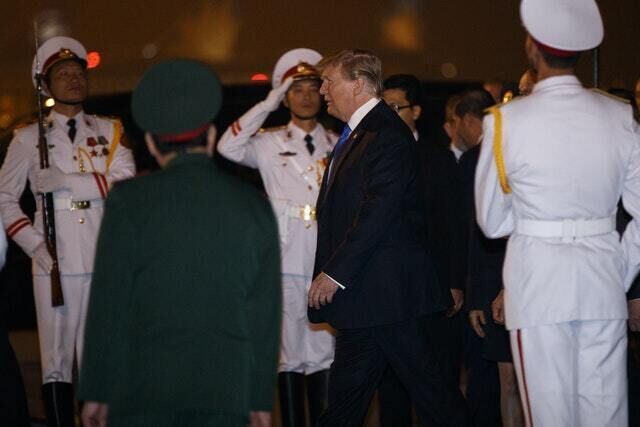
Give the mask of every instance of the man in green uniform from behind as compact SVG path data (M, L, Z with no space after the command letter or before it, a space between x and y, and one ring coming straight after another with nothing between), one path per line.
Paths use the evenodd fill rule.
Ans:
M270 426L275 386L281 311L279 246L276 223L268 202L252 189L219 170L211 160L217 133L211 123L221 106L221 87L218 78L202 63L177 59L154 66L144 76L132 95L132 116L145 133L146 145L163 170L118 184L109 195L99 238L86 329L86 340L79 394L85 402L82 417L85 426L185 426Z

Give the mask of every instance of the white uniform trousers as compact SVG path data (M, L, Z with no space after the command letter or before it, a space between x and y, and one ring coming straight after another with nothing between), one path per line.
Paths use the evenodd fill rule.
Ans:
M627 377L626 370L627 332L625 320L593 320L589 321L576 321L514 330L510 331L512 352L527 426L544 427L624 427L628 426Z
M78 370L80 367L84 337L85 322L90 290L91 274L83 274L79 275L61 275L61 281L64 300L64 305L59 307L51 307L51 289L49 276L34 275L34 294L37 316L37 321L41 359L43 384L51 382L72 382L72 374L74 354L77 358Z
M318 371L329 369L334 357L335 340L331 328L326 324L311 324L307 318L308 292L312 281L311 277L298 275L282 274L283 296L283 307L281 348L278 372L296 372L308 375Z

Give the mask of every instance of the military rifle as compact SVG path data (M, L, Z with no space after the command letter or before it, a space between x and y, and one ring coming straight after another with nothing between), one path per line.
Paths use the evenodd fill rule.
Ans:
M56 239L55 216L53 193L49 192L41 194L42 206L43 225L46 245L53 262L50 273L51 291L51 301L53 307L63 306L64 302L58 261ZM38 114L38 147L40 168L43 169L49 168L49 156L47 139L46 134L42 84L43 78L41 73L38 52L39 45L37 23L34 26L36 50L36 70L35 74Z

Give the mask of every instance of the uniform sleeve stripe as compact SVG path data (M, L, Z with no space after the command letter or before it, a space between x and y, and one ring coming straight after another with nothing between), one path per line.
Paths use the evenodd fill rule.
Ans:
M234 136L237 136L240 132L242 130L240 126L239 121L235 121L232 125L232 132Z
M17 220L6 229L7 233L7 235L11 238L17 234L21 229L31 224L29 219L27 218L22 218L18 220Z
M96 173L93 173L93 175L101 195L102 199L105 199L106 197L106 193L101 180L100 177L100 175Z
M108 182L105 176L101 174L98 175L101 180L103 184L103 187L105 191L105 196L109 191L109 187Z

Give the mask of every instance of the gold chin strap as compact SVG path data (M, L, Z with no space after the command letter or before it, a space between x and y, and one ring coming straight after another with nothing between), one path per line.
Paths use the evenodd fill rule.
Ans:
M494 117L494 130L493 149L500 185L504 193L508 194L512 191L508 183L504 161L502 146L502 115L500 110L497 106L490 109L490 111Z
M114 129L113 130L113 137L112 142L109 148L109 154L106 163L106 169L105 174L107 173L113 160L114 155L117 148L120 142L122 134L122 130L121 123L116 120L113 124Z

